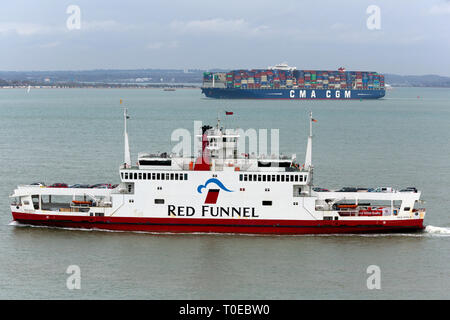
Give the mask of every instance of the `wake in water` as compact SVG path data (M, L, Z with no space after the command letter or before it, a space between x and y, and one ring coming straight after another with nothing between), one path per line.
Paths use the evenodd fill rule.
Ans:
M425 233L436 235L445 235L450 236L450 228L448 227L442 227L430 226L426 226L425 231Z

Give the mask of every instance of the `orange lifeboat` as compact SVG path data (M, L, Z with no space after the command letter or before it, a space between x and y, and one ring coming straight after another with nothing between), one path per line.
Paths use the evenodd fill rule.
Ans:
M72 202L76 205L90 205L91 203L91 201L81 201L73 200Z
M353 204L341 204L336 206L338 206L338 208L353 208L353 209L357 207L359 205Z

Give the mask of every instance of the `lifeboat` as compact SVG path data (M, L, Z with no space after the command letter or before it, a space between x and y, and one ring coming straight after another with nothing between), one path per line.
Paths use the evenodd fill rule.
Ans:
M91 205L91 201L83 201L73 200L72 203L76 205Z
M339 208L351 208L353 209L357 207L359 205L353 204L340 204L336 206Z

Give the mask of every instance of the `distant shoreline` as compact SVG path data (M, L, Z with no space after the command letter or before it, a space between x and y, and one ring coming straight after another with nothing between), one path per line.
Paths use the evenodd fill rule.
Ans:
M142 89L140 90L147 89L155 89L162 90L166 89L185 90L189 90L200 89L200 86L132 86L134 85L126 86L45 86L33 85L27 86L21 85L19 86L0 86L0 89L18 89L25 90L29 88L32 89Z
M205 72L217 72L215 71L227 72L222 70L190 70L152 69L120 70L113 70L56 71L0 71L0 88L5 88L16 87L21 88L30 86L33 88L39 87L50 88L134 88L138 89L145 88L197 88L201 87ZM430 74L428 75L401 75L385 73L385 84L389 84L393 87L421 87L450 88L450 77Z
M132 89L143 90L147 89L158 90L171 89L180 90L196 90L201 89L201 85L185 86L153 86L149 85L147 86L125 85L103 86L93 86L89 85L83 86L49 86L41 85L43 86L35 85L30 86L26 85L19 85L17 86L0 86L0 90L3 89L27 90L29 86L32 90L43 89ZM391 88L386 88L386 92L395 88L427 88L446 89L450 89L450 87L446 86L424 86L404 85L400 86L392 85ZM173 91L169 90L167 91Z

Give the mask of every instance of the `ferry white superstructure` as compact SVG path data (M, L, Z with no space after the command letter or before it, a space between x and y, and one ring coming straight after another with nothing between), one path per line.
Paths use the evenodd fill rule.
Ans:
M255 157L237 154L237 142L240 137L237 130L224 130L219 123L215 127L205 126L196 134L202 145L200 155L190 158L166 154L139 154L137 165L131 165L128 143L127 122L128 116L125 110L124 115L125 160L119 171L121 183L113 189L71 188L52 188L41 186L18 186L10 197L12 198L11 209L14 220L26 224L62 227L159 232L180 232L273 234L364 233L407 232L422 230L425 210L419 207L421 193L413 188L402 191L388 189L384 192L370 192L366 190L343 192L313 189L312 140L312 115L310 115L310 128L304 165L300 166L293 157Z

